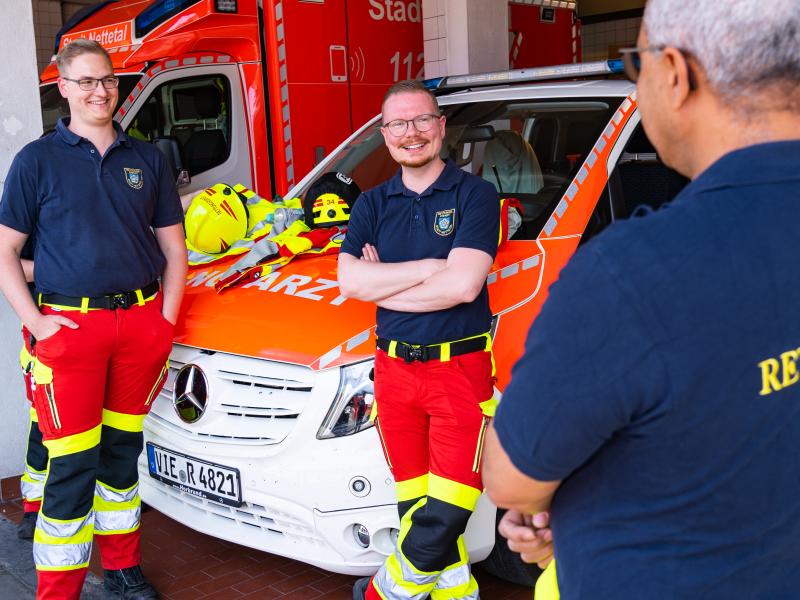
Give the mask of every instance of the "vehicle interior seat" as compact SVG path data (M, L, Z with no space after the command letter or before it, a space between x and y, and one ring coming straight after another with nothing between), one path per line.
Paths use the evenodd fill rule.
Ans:
M620 217L630 216L640 207L648 207L655 210L670 201L688 184L689 180L661 162L654 148L646 136L641 124L634 133L620 158L618 170L618 190L624 200L624 206L614 205Z
M483 156L482 177L494 185L501 197L513 197L519 200L522 206L522 227L512 239L533 239L540 217L548 205L550 194L543 193L544 179L540 164L530 144L518 132L511 130L498 130L492 139L487 142Z
M220 164L227 154L227 142L223 130L215 129L195 129L191 134L184 147L185 160L190 174L195 174L206 170L213 166ZM216 120L222 111L220 94L218 89L209 86L201 88L195 90L194 101L198 119L206 120Z
M158 111L158 106L156 102L150 101L143 106L136 117L134 125L136 130L148 141L153 139L159 136Z
M544 184L542 171L538 160L531 146L518 132L511 130L501 130L495 132L495 136L487 142L483 157L483 166L482 175L484 179L492 183L502 196L513 196L519 194L534 194L540 191Z

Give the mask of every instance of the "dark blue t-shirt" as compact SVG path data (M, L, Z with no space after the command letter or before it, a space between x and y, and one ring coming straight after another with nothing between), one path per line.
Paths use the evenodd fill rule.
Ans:
M15 157L7 177L0 205L0 223L23 233L36 235L34 275L37 289L44 293L58 293L74 297L103 295L134 290L149 284L162 274L166 261L158 246L152 229L181 223L183 216L173 177L162 154L153 146L126 136L115 122L118 138L102 158L91 142L68 130L69 119L61 119L54 132L26 145Z
M20 259L34 260L35 235L30 235L27 239L20 253ZM28 282L27 285L32 297L36 302L36 292L34 282Z
M420 195L403 185L401 171L388 181L364 193L355 205L349 223L348 230L341 251L361 258L364 243L375 246L382 262L402 262L430 258L445 259L453 248L463 247L480 250L495 257L498 243L500 206L497 192L492 184L460 169L449 160L438 179ZM377 332L379 336L412 344L432 344L456 340L487 332L492 324L486 284L473 302L460 304L448 309L423 313L413 313L377 308Z
M552 287L548 300L529 333L525 355L516 365L494 422L501 442L516 468L539 481L563 480L550 508L561 599L586 599L792 599L800 597L800 391L797 363L800 341L800 274L797 245L800 222L800 141L757 145L725 155L685 189L672 204L648 216L618 223L579 250Z

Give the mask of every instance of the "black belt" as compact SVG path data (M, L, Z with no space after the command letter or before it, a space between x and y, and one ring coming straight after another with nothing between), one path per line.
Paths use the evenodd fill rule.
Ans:
M91 309L127 309L139 303L139 297L136 292L141 292L142 299L148 299L157 293L159 289L159 282L155 281L139 290L88 298L88 304L84 304L84 298L65 296L58 294L41 294L39 304L45 304L77 308L85 307Z
M409 363L416 361L425 362L429 360L436 360L440 359L442 346L446 344L450 347L450 356L456 356L486 349L486 335L480 335L480 336L443 344L427 345L413 345L402 342L396 342L395 351L395 355ZM377 347L382 350L388 353L392 340L378 337L377 340Z

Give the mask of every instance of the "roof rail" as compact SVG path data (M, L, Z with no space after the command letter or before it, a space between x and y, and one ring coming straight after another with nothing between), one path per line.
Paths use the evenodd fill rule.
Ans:
M473 74L450 76L428 79L423 81L424 85L432 91L443 91L488 86L492 85L564 79L579 77L585 77L625 73L621 58L601 61L550 66Z

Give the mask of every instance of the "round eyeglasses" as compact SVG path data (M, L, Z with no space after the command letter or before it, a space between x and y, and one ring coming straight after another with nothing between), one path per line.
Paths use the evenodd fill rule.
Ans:
M407 132L409 123L413 123L415 129L419 132L424 132L429 131L437 120L441 118L441 115L429 114L421 114L409 120L401 119L396 119L382 125L389 133L395 137L399 137L403 135Z

